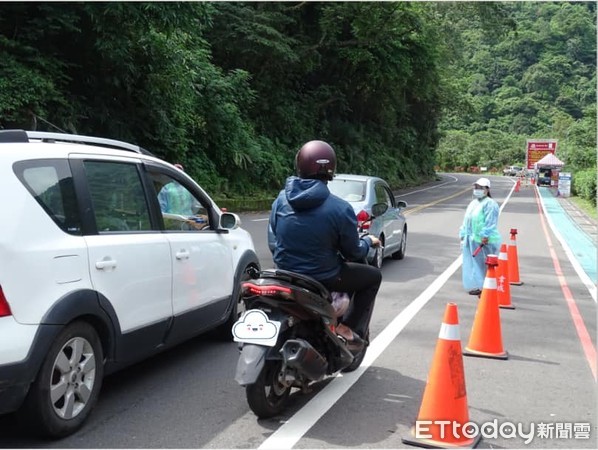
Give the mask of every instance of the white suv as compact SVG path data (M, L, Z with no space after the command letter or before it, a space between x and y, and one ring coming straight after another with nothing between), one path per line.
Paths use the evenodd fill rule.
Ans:
M16 411L19 417L26 420L28 430L52 437L61 437L76 431L89 415L98 397L103 376L205 331L219 327L225 336L231 336L230 327L241 313L239 286L249 268L260 268L250 235L240 227L239 216L221 211L209 196L184 171L155 157L139 147L122 142L84 136L16 130L0 131L0 362L0 414Z

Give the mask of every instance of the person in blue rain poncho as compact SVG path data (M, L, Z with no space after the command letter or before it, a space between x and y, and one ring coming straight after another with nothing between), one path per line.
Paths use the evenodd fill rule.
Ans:
M158 199L160 206L162 212L187 216L193 216L196 202L192 194L185 188L174 179L163 186L158 195ZM183 166L178 163L173 165L181 171L184 171Z
M492 254L497 255L502 239L497 227L498 223L499 209L498 203L490 195L490 180L486 178L480 178L473 185L473 199L468 206L459 233L463 258L462 269L462 279L465 290L472 295L480 295L487 269L485 262L488 255ZM481 245L482 247L476 256L472 256Z

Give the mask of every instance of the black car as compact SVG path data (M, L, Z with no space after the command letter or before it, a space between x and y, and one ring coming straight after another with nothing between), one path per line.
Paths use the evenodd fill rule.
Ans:
M550 170L544 170L539 172L538 177L538 186L550 186L551 184L552 171Z

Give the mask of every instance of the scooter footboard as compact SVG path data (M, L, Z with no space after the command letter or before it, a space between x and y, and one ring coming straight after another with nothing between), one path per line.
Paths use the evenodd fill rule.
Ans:
M249 385L255 383L265 363L267 354L272 349L266 346L251 344L244 344L239 357L236 370L235 379L241 386Z

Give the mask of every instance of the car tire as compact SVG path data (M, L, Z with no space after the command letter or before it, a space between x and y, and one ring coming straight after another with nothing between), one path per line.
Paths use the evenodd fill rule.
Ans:
M371 265L379 269L383 268L382 267L384 256L384 249L379 247L377 247L374 254L373 258L371 262ZM383 247L384 243L381 237L380 240L381 244Z
M216 328L216 336L220 339L229 341L233 341L232 327L245 311L246 310L244 301L241 294L241 288L239 287L234 303L229 316L225 322ZM243 272L238 282L240 284L245 281L247 281L251 278L248 272L250 267L246 267Z
M402 233L399 249L398 251L392 254L392 258L396 260L403 260L406 254L407 238L407 229L405 226Z
M97 333L91 325L85 322L78 321L70 324L61 331L52 344L18 414L20 421L27 424L26 429L33 433L43 437L58 438L68 436L80 428L89 416L98 399L104 372L103 349Z

